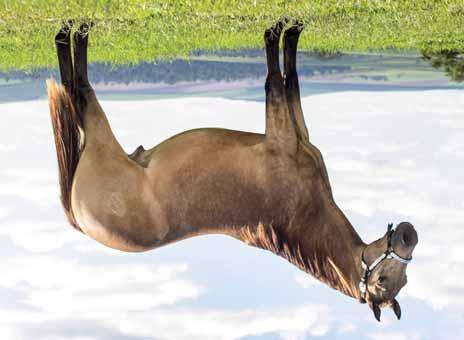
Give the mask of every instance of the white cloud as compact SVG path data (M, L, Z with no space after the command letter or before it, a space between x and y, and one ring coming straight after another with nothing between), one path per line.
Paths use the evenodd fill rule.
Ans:
M200 310L177 309L170 311L164 310L147 314L146 318L127 320L121 327L125 332L147 336L153 336L165 339L235 339L249 335L260 335L268 333L277 333L286 338L301 338L307 335L315 336L324 334L328 331L330 324L329 310L327 306L317 305L282 307L260 309L255 309L236 311Z
M0 144L0 152L4 153L11 152L15 151L16 150L16 146L12 144Z
M339 327L338 332L341 334L348 335L354 333L357 329L358 328L354 323L350 322L345 322Z
M263 133L265 124L263 103L235 100L230 100L219 98L180 98L176 99L150 100L144 101L102 101L102 105L108 115L113 130L118 139L128 152L132 152L138 145L142 144L146 147L151 147L176 134L186 130L204 127L217 127Z
M448 153L452 155L458 155L463 158L464 154L464 141L461 135L457 135L452 137L442 146L442 150L446 153Z
M315 278L308 274L299 274L295 276L295 282L300 286L303 288L307 289L308 288L320 285L322 285L322 283L321 283L315 279Z
M73 243L73 250L77 251L77 252L85 254L87 256L91 256L97 254L107 254L115 256L116 255L122 256L126 256L128 253L121 251L117 249L107 247L102 244L88 238L87 236L83 235L85 242Z
M27 219L11 220L7 220L0 224L0 235L9 236L15 245L32 252L40 252L45 253L59 248L70 242L83 242L85 237L81 234L73 230L71 226L62 217L62 221L48 221L44 219L40 220Z
M83 264L76 260L67 260L50 256L2 258L2 275L4 279L0 281L0 286L16 289L28 295L24 303L50 313L65 309L68 313L80 315L84 313L87 317L96 316L103 311L137 311L164 305L170 305L185 299L196 299L204 290L190 281L176 278L187 270L187 265L176 265L155 267L145 264Z
M174 265L152 266L145 264L85 264L77 260L70 260L49 256L2 258L2 278L0 287L8 288L24 295L22 302L31 308L27 310L0 310L0 323L4 324L7 331L22 338L20 330L34 328L44 324L60 322L67 320L91 320L108 329L132 336L153 337L164 339L235 339L247 335L256 335L270 333L292 334L301 338L304 334L321 335L327 332L331 322L329 307L321 305L310 305L239 310L235 311L184 307L170 307L182 302L196 299L204 292L204 288L188 280L180 278L189 270L186 265ZM46 333L43 338L51 338Z
M0 219L7 217L10 213L11 211L10 209L4 206L0 206Z
M0 193L0 200L2 196L15 196L32 202L38 206L43 207L49 207L54 203L59 196L58 176L55 165L51 168L41 167L28 166L24 168L8 168L0 172L0 184L1 188Z
M369 338L373 340L389 340L393 339L398 340L417 340L421 338L419 334L418 333L413 331L410 331L406 333L404 332L382 332L370 334Z
M270 333L279 334L282 339L304 339L311 336L320 336L327 333L331 324L328 307L319 305L305 305L301 306L283 307L229 311L212 309L192 308L155 309L139 312L123 313L119 311L109 311L97 318L92 314L93 334L88 338L101 339L99 332L118 334L123 338L140 338L173 339L177 340L188 339L222 339L227 340L238 339L245 336L256 336ZM66 317L76 321L83 326L73 327L72 338L82 337L87 332L85 326L89 319L86 314L76 314L60 313L26 312L14 310L9 312L0 310L0 316L4 317L0 322L3 332L12 336L8 338L26 339L25 335L30 335L33 331L35 339L70 338L70 324L63 328L58 325L66 323ZM92 311L93 305L88 305L88 310Z
M442 261L438 260L423 262L417 264L408 269L410 278L412 277L404 291L404 295L413 297L431 303L434 308L438 310L442 310L448 308L462 311L464 303L464 288L462 282L464 275L464 269L462 263L446 261Z

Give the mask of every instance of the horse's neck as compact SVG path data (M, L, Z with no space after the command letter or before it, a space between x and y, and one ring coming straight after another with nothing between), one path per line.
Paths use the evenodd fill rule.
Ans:
M360 261L361 253L365 246L359 236L341 211L334 205L327 213L323 214L312 220L297 226L268 226L260 225L256 227L245 227L237 229L229 234L250 245L268 250L284 258L304 271L309 273L319 280L333 288L349 296L359 299L359 293L358 286L361 274Z
M361 255L362 251L366 246L341 210L333 203L318 224L310 224L308 228L302 228L299 232L305 243L301 245L309 251L308 257L311 257L311 252L318 262L326 270L322 270L320 280L345 294L359 299L359 289L358 287L361 276Z

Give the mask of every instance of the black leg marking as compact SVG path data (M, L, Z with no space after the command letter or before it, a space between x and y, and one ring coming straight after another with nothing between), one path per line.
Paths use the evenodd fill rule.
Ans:
M285 91L290 112L300 139L304 141L309 141L309 136L308 131L304 119L304 117L301 105L299 83L296 68L297 47L300 34L304 27L304 25L298 22L284 32L284 67L285 73L284 77Z
M74 85L76 90L90 86L88 81L87 70L87 54L88 38L89 28L90 28L88 24L82 24L79 29L79 30L74 33Z
M61 81L70 96L73 92L73 69L71 51L71 41L70 37L72 25L72 21L64 22L63 23L62 27L58 33L55 37L55 41L57 52L59 64Z
M87 58L88 36L92 24L85 23L80 26L79 30L74 33L74 94L76 109L82 121L84 122L84 116L87 104L87 96L92 89L88 80L87 67Z

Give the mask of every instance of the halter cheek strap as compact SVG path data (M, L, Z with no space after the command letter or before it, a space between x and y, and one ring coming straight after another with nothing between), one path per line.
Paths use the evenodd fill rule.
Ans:
M376 267L386 259L393 259L399 261L400 263L407 264L412 260L412 257L408 258L404 258L399 255L395 253L391 245L391 240L392 236L396 229L392 229L393 225L389 223L388 228L388 243L387 250L381 255L369 266L367 264L364 259L364 251L362 252L361 257L361 266L363 271L359 285L361 296L361 302L366 302L367 286L367 282L370 274L374 271Z

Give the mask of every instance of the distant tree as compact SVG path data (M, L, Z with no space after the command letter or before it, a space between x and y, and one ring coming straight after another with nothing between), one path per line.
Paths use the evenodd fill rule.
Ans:
M116 66L105 63L94 63L89 65L89 72L91 83L121 83L128 84L132 82L162 83L173 84L180 82L207 81L234 81L244 79L255 79L264 78L266 74L266 66L263 60L261 63L241 61L237 62L232 61L196 60L187 61L185 60L174 60L157 63L143 62L135 65L120 65ZM45 68L28 71L22 71L0 72L0 78L14 79L27 81L32 80L46 79L52 76L56 79L59 77L58 70ZM322 61L320 65L301 65L298 72L302 76L311 76L316 73L323 74L327 74L350 71L351 67L344 65L324 65ZM255 50L246 50L249 55L253 54Z
M454 81L459 82L464 82L464 51L448 50L444 50L439 52L434 52L422 51L422 56L424 60L429 61L434 68L439 69L444 69L445 73Z

